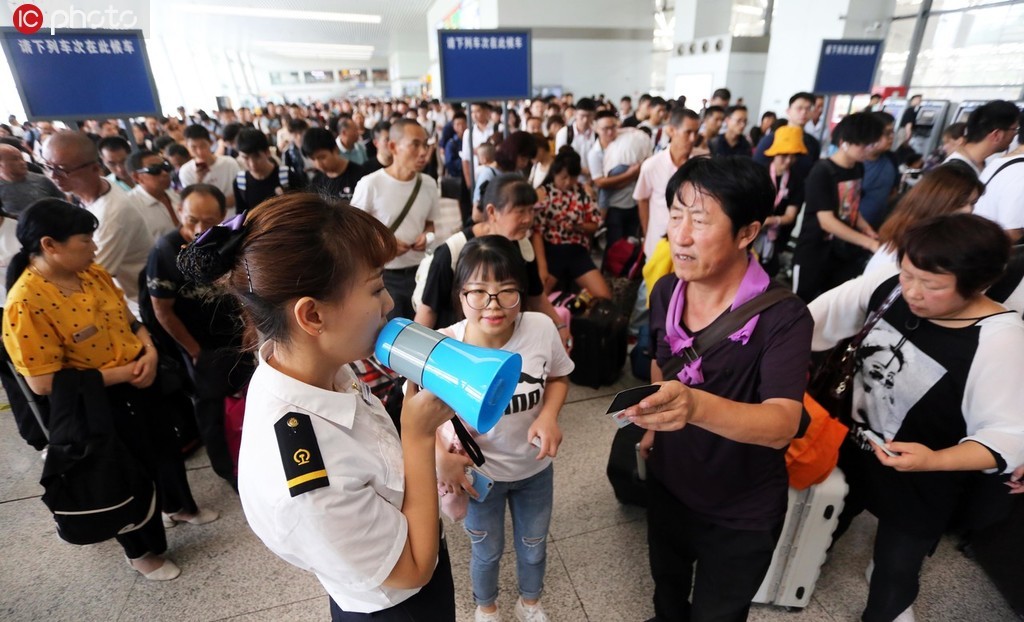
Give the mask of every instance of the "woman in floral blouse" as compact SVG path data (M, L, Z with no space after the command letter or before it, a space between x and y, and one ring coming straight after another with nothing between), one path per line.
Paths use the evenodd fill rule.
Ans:
M582 169L580 156L570 146L564 146L556 155L542 186L544 199L538 204L539 210L535 222L535 229L532 240L537 253L541 272L547 290L559 283L572 279L582 288L586 289L596 298L612 298L609 286L594 263L590 251L590 237L596 232L602 219L600 211L590 198L579 186L577 181Z

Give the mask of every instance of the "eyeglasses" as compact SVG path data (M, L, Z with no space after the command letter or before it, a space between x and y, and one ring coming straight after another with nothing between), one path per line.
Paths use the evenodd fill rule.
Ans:
M496 300L499 306L506 309L513 308L520 304L521 296L520 291L515 289L507 289L499 291L495 295L490 293L485 290L473 290L463 291L462 295L465 299L468 306L475 310L482 310L486 308L490 305L491 300Z
M158 175L164 172L169 173L173 171L173 165L166 161L165 161L160 164L137 169L137 173L143 173L151 175Z
M52 176L65 177L96 163L96 160L91 160L80 165L68 168L62 166L54 165L45 161L41 163L42 168L47 171L49 171Z

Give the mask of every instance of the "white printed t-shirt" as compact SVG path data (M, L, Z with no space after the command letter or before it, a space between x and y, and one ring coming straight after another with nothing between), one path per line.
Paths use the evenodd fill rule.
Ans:
M490 432L481 434L466 424L487 460L481 470L496 481L507 482L524 480L542 471L551 464L551 457L536 461L538 448L530 443L527 434L531 425L536 421L542 409L546 382L549 377L567 376L574 368L574 364L566 353L554 323L547 315L535 312L522 312L516 320L516 327L511 339L500 349L521 354L523 364L520 380L511 402L500 420ZM465 339L466 319L444 330L460 342Z

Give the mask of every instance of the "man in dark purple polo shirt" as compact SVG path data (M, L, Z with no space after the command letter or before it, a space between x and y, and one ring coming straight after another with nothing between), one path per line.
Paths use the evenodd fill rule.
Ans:
M752 600L767 571L786 516L788 482L784 454L800 422L813 323L801 300L792 297L773 305L662 385L659 391L625 414L647 431L641 444L649 463L648 535L656 620L745 620ZM651 380L662 381L661 368L691 344L692 336L732 309L780 284L771 281L749 250L773 204L776 192L764 168L742 156L690 159L669 182L670 210L668 233L674 270L656 283L650 298L651 346L656 355ZM687 599L693 586L692 605Z

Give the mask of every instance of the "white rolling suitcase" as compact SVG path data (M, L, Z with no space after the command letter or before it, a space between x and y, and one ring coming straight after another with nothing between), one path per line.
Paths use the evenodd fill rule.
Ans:
M836 467L824 482L804 490L789 489L789 504L782 532L765 579L754 598L754 602L802 609L808 605L838 522L848 488L843 473Z

